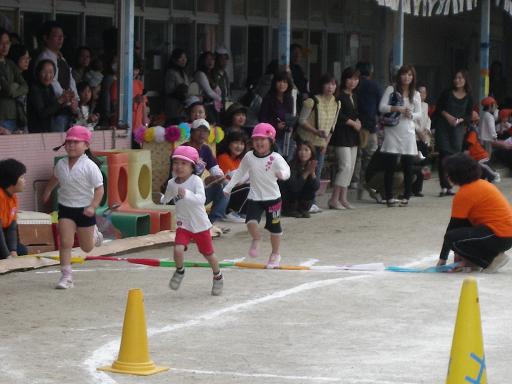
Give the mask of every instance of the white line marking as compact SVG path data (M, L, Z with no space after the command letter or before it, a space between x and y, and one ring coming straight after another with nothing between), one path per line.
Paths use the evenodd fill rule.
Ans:
M91 269L73 269L73 273L82 272L87 272L116 271L128 271L145 270L149 268L147 267L135 267L131 268L113 268ZM50 271L40 271L34 272L37 274L48 274L61 273L61 271L59 270L54 270Z
M322 280L306 283L259 298L253 299L198 316L191 320L164 327L160 329L148 329L148 337L170 332L185 328L194 327L206 322L209 323L214 319L225 314L249 309L255 306L275 300L281 299L288 296L318 288L330 286L345 281L361 279L371 276L383 276L388 275L383 272L376 273ZM98 367L111 364L116 359L120 344L120 339L116 339L103 345L95 350L90 357L85 360L83 364L95 383L104 384L117 384L117 382L105 373L97 370ZM419 261L411 262L405 266L410 267L424 263L427 260L431 261L433 256L428 256ZM232 316L229 320L235 320Z
M249 373L225 371L215 371L201 370L189 369L171 368L171 371L178 372L209 375L223 375L239 377L271 378L274 378L288 380L304 380L311 381L332 382L336 382L340 383L345 382L348 379L325 377L295 376L289 376L270 374ZM350 378L350 384L372 384L376 381L367 379L356 379ZM396 381L388 381L378 380L379 384L396 384ZM417 384L411 382L405 383L402 384Z
M318 262L320 261L317 259L308 259L308 260L303 262L298 265L302 266L306 266L310 267L314 265Z

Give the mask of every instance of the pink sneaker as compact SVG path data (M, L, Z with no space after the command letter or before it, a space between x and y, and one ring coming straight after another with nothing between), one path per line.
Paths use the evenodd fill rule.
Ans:
M253 258L258 257L259 254L260 240L252 240L252 242L248 252L249 256Z
M278 254L271 254L271 255L268 262L266 266L267 269L275 269L279 268L280 264L281 256Z

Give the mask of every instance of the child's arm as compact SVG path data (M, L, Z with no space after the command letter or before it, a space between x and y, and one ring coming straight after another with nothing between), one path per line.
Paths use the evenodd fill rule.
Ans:
M278 155L277 155L275 160L272 165L274 173L277 178L281 180L286 180L290 178L290 168L289 166L282 156Z
M200 205L204 205L206 201L205 191L203 183L200 178L196 176L193 180L193 190L183 188L179 188L179 194L182 195L184 200Z
M47 184L43 194L43 202L46 204L49 200L52 192L59 183L59 181L55 175L52 175L52 177Z
M103 185L100 186L95 188L94 192L94 196L92 201L89 206L84 209L84 215L88 216L89 217L93 217L95 214L96 209L99 205L100 204L104 194L104 189Z
M176 197L178 193L178 189L177 185L174 180L175 179L172 179L168 181L166 190L164 196L161 198L160 202L161 204L165 204L169 203L172 199Z
M231 179L227 185L225 186L223 190L226 195L229 195L234 187L235 186L239 184L240 182L245 180L249 171L249 161L248 154L246 154L242 160L239 167L233 175Z

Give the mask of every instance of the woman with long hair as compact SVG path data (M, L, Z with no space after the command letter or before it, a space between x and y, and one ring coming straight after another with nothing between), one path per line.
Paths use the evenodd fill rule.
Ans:
M397 72L394 85L387 87L380 102L379 109L381 113L394 116L388 118L384 130L385 134L381 150L385 164L385 173L384 177L385 187L385 198L389 208L397 205L406 206L412 193L412 182L413 176L412 169L414 158L418 154L416 140L414 120L421 118L421 100L420 95L416 88L416 72L414 67L410 65L403 65ZM404 174L404 188L403 199L399 202L392 196L395 167L399 160Z
M269 92L263 99L259 115L259 121L271 124L276 130L276 139L275 143L278 148L278 152L286 159L292 155L295 147L293 140L290 137L290 143L285 143L285 132L294 128L287 126L286 120L287 115L293 114L293 100L292 95L293 83L290 75L286 72L280 72L274 76Z
M174 123L179 122L183 110L183 106L188 94L188 89L190 84L190 80L186 70L188 62L186 53L183 49L177 48L172 51L165 76L165 110L166 120Z
M473 100L471 94L471 87L469 83L468 72L465 70L459 70L455 74L452 80L452 85L441 94L436 104L436 111L433 120L433 125L435 129L435 142L439 155L439 161L438 165L440 185L441 189L440 196L455 195L451 189L451 185L448 181L444 171L444 164L443 160L450 155L462 152L465 129L465 125L470 125L473 105Z
M216 83L214 73L215 61L215 57L212 52L206 51L201 54L198 59L197 71L193 77L199 86L205 107L206 107L208 115L214 124L219 121L219 113L222 109L222 97L220 88Z
M357 155L358 146L360 142L359 135L362 126L359 117L357 106L357 98L354 92L359 83L359 71L352 67L348 67L343 70L341 78L341 91L339 97L341 107L333 134L330 143L335 149L336 156L338 163L338 168L331 197L328 203L329 208L340 210L354 208L349 203L347 197L348 187L352 178L354 171Z

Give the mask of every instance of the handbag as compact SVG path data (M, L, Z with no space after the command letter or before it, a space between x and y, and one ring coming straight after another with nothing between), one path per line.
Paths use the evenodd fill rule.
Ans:
M398 125L399 123L401 112L389 112L391 113L386 113L382 115L381 120L382 124L387 127L392 127ZM401 94L395 90L393 90L389 97L388 105L393 106L403 106L404 102L403 98Z

